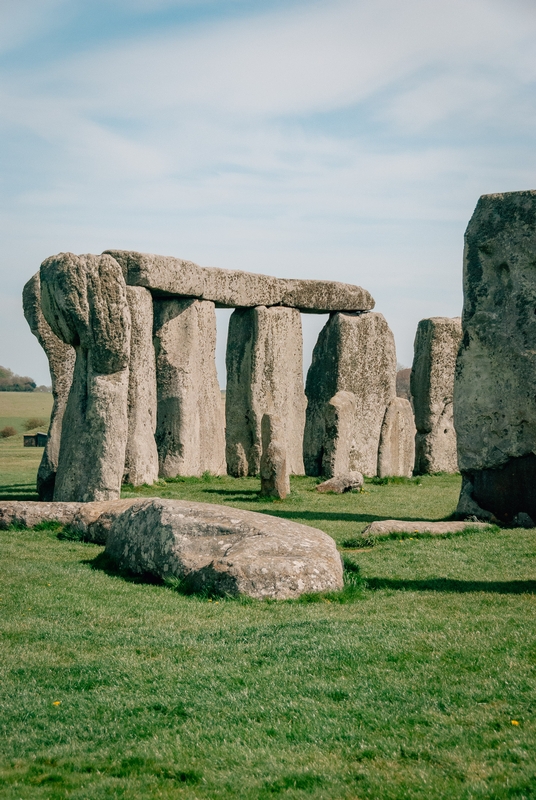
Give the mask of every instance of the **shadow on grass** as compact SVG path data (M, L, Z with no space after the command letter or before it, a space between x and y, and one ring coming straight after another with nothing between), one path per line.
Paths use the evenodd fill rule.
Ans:
M250 497L260 496L260 489L207 489L209 488L200 490L204 493L223 495L228 495L233 496L244 495Z
M94 570L103 572L112 577L119 577L129 583L140 584L165 585L164 581L151 573L136 574L129 571L118 568L116 564L105 552L101 552L93 559L82 560L81 563L86 565Z
M468 581L444 578L412 579L368 578L365 579L367 588L372 591L386 589L409 591L431 591L453 593L468 593L481 592L501 594L536 594L536 580L492 581Z
M318 520L348 522L369 522L393 519L393 516L384 516L377 514L359 514L339 512L313 511L294 511L277 508L268 512L263 512L275 516L289 519L306 520L313 521ZM425 522L448 521L448 517L440 520L423 517L413 517L397 516L397 520L417 522Z
M158 586L166 586L170 589L186 596L193 596L203 599L218 598L246 604L254 602L279 602L303 604L326 602L333 602L343 604L354 602L362 599L364 590L366 584L361 575L359 565L347 558L343 558L344 572L344 586L340 590L306 594L290 599L284 600L266 599L262 601L254 599L246 595L237 594L235 590L236 586L235 579L231 578L227 584L221 582L221 574L216 574L216 582L209 582L201 586L197 582L196 578L191 582L188 578L184 580L173 578L164 580L150 573L135 574L127 570L121 569L115 563L104 551L92 559L82 560L81 563L112 577L118 577L127 582L135 584L150 584ZM209 577L210 568L205 573Z
M0 485L0 500L6 501L13 500L26 500L35 501L39 500L36 489L35 482L30 483L25 483Z

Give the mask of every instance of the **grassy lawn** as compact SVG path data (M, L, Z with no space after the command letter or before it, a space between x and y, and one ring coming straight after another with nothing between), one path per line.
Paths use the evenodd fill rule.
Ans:
M258 479L207 478L175 480L136 490L125 486L124 495L155 495L229 504L308 523L331 534L360 572L355 587L337 595L284 602L213 599L182 595L164 585L145 583L114 572L98 546L60 539L54 530L0 531L0 799L174 798L263 800L275 797L333 800L462 798L536 798L536 624L535 532L518 530L384 541L364 550L345 547L372 518L441 519L453 513L460 477L440 476L384 485L367 481L364 493L332 496L314 492L315 479L293 478L291 495L284 501L271 502L258 498ZM25 484L13 468L9 480Z
M23 448L23 433L39 430L47 431L53 398L51 393L28 393L0 392L0 430L7 426L11 426L17 431L16 435L5 439L0 437L0 499L21 499L38 500L35 485L37 471L43 452L43 448ZM43 419L45 424L29 431L26 431L25 422L32 419Z

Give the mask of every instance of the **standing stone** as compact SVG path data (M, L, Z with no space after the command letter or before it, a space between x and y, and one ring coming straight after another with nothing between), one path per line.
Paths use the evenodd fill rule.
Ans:
M324 423L324 440L322 456L322 475L329 478L350 472L350 464L354 463L356 452L356 442L355 437L357 408L355 395L347 391L339 391L326 403Z
M45 259L40 271L43 314L55 334L77 350L72 384L63 419L58 467L54 491L54 501L96 501L113 500L119 497L124 465L127 434L127 406L130 347L130 315L122 270L114 259L107 255L99 256L64 253Z
M261 423L262 445L262 452L260 465L261 485L261 495L283 499L290 493L290 485L285 446L282 437L282 425L280 419L270 414L264 414Z
M156 299L154 303L155 346L157 379L157 420L156 439L161 475L165 477L186 476L200 476L206 471L216 475L225 474L224 416L215 363L216 323L214 303L192 299Z
M322 330L314 349L312 363L307 375L306 390L308 401L304 443L304 457L306 473L310 475L320 475L323 467L323 454L326 447L326 403L340 391L350 392L355 396L356 414L349 469L371 476L376 474L380 433L387 406L396 393L396 356L394 338L383 315L374 312L361 315L338 313L332 315Z
M252 309L236 309L230 318L226 357L227 371L226 414L226 453L228 473L234 476L255 475L259 474L261 451L261 420L265 413L275 414L282 422L282 440L286 450L288 471L292 474L304 474L302 447L306 401L303 388L302 334L300 313L296 309L260 306Z
M521 511L536 520L536 190L481 196L466 231L464 257L464 306L462 319L463 337L458 357L454 393L454 421L457 435L459 467L464 477L463 500L466 506L468 496L485 511L493 513L499 520L509 522Z
M126 290L131 319L131 338L129 372L128 407L128 434L125 458L124 481L136 486L153 483L158 478L158 456L155 439L157 409L156 404L156 376L155 355L153 343L153 301L150 292L144 288L127 286Z
M45 351L48 359L51 378L53 402L47 441L37 475L37 491L41 501L52 501L58 464L62 422L72 381L76 353L74 348L57 337L43 316L41 304L40 276L37 272L25 285L23 291L23 307L25 317L32 331Z
M412 407L407 399L395 396L387 408L381 430L378 458L378 477L397 476L412 477L415 459L415 435L416 431Z
M414 344L414 358L411 376L411 391L413 398L417 431L415 469L418 474L427 474L441 472L454 473L458 470L457 460L456 437L453 421L453 393L456 359L462 335L460 318L435 317L419 321Z

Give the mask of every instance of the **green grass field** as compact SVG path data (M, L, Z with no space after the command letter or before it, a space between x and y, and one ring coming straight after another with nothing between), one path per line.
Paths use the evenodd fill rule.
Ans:
M343 548L374 518L442 519L454 511L460 480L458 476L433 476L405 483L365 483L365 492L337 496L316 494L312 478L293 478L291 495L284 501L269 502L259 499L257 479L206 478L167 481L135 491L125 486L124 495L154 495L223 503L313 524L336 538L345 557L359 568L352 585L339 594L282 603L183 596L169 587L118 574L102 555L102 547L58 538L57 530L0 531L0 799L166 798L263 800L276 797L324 800L460 798L464 800L536 797L536 628L535 532L520 530L489 531L448 537L389 540L364 549ZM25 485L14 469L9 480Z
M0 430L7 426L11 426L17 431L16 435L5 439L0 437L0 499L23 499L38 500L35 490L36 473L43 453L43 448L23 448L23 433L33 433L38 429L46 432L53 402L52 393L28 393L0 392ZM36 418L42 418L46 424L28 432L25 427L25 421Z

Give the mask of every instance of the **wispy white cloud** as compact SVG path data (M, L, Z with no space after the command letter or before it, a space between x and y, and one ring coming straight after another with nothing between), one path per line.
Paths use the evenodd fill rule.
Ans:
M334 0L296 4L263 13L146 33L107 43L86 41L78 54L56 47L39 67L10 67L3 79L0 128L5 159L11 152L26 153L11 170L4 208L5 247L10 265L17 264L24 281L50 249L97 250L116 245L175 253L206 263L287 274L334 277L366 284L394 327L407 363L416 320L432 313L459 313L461 236L479 193L536 186L536 155L530 141L536 132L534 95L536 14L525 0L407 0ZM58 22L59 1L29 2L40 13L49 10L51 27ZM14 12L12 22L22 39L33 36L33 23ZM136 10L151 10L138 0Z

